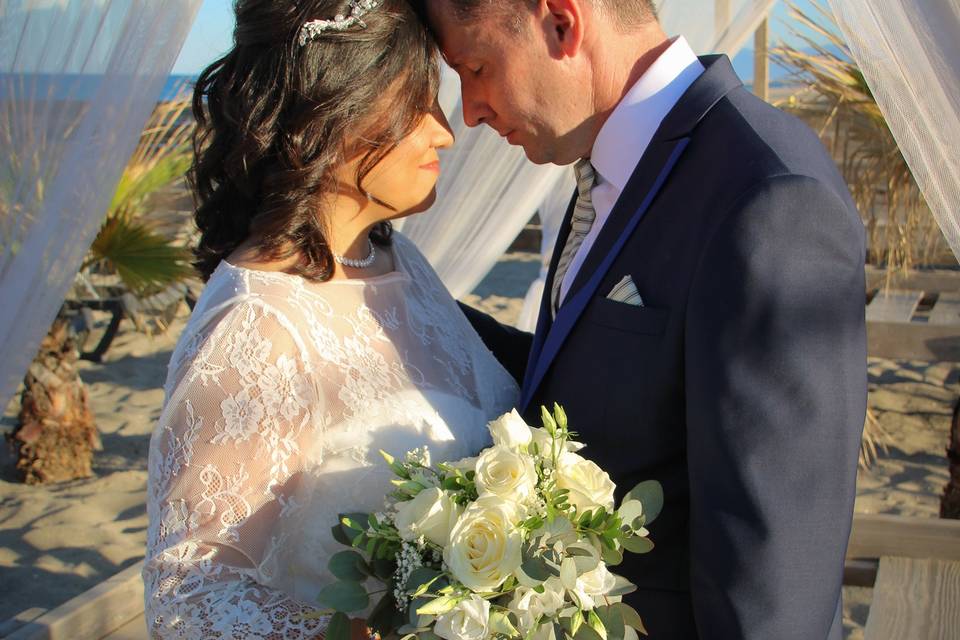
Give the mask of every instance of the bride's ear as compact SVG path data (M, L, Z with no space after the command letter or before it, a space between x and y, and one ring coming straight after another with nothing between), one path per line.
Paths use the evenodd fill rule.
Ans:
M541 16L550 52L555 58L575 57L579 52L583 42L585 31L585 19L591 8L585 7L586 3L581 0L541 0L540 6Z

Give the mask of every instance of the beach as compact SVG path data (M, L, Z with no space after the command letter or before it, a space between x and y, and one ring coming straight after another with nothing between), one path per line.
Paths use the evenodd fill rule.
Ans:
M152 337L137 333L126 320L103 363L81 362L81 374L87 386L103 441L103 450L95 455L95 477L54 486L26 486L15 481L11 452L4 445L0 468L0 622L28 609L51 609L143 559L147 523L145 499L148 442L163 399L162 389L168 359L189 314L185 304L168 332ZM870 408L889 436L889 445L872 468L859 472L856 511L938 518L939 498L948 477L945 453L952 408L960 392L960 368L957 364L871 359L869 363ZM466 301L506 322L514 322L520 313L527 286L540 267L537 254L518 252L506 255ZM846 587L845 619L848 639L860 639L872 590ZM14 402L4 414L3 429L11 430L17 407Z

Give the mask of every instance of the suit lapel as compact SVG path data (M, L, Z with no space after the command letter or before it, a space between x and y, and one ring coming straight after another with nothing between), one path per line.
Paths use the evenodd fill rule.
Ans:
M551 310L553 285L559 260L563 249L572 227L572 217L577 197L575 193L569 205L558 233L544 288L535 334L526 369L523 387L527 388L531 384L535 366L553 321L553 315Z
M661 174L680 144L685 145L696 126L718 102L731 91L742 86L726 55L701 56L705 71L693 84L665 118L633 173L618 201L575 277L560 313L554 323L550 307L552 287L560 254L569 231L573 204L568 211L555 248L544 293L533 346L525 375L522 407L526 409L557 353L594 292L587 289L599 284L598 270L608 268L612 261L611 252L619 253L628 237L636 230L646 211L638 213L637 206L645 197L652 198L666 177ZM564 315L564 309L579 297L584 304L579 308L570 308Z

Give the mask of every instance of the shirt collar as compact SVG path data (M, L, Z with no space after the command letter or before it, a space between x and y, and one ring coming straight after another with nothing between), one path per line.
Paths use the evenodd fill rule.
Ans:
M613 111L601 129L592 149L591 162L602 180L609 182L619 191L623 190L661 123L686 91L703 72L704 68L684 37L679 36L639 79Z

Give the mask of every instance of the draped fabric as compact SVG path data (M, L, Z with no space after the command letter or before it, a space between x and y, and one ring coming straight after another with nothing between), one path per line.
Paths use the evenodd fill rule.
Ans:
M960 256L960 113L960 0L829 0L855 61L863 74L913 175L955 255Z
M98 230L120 176L159 97L202 0L4 0L0 4L0 247L0 398L6 406L50 326Z

